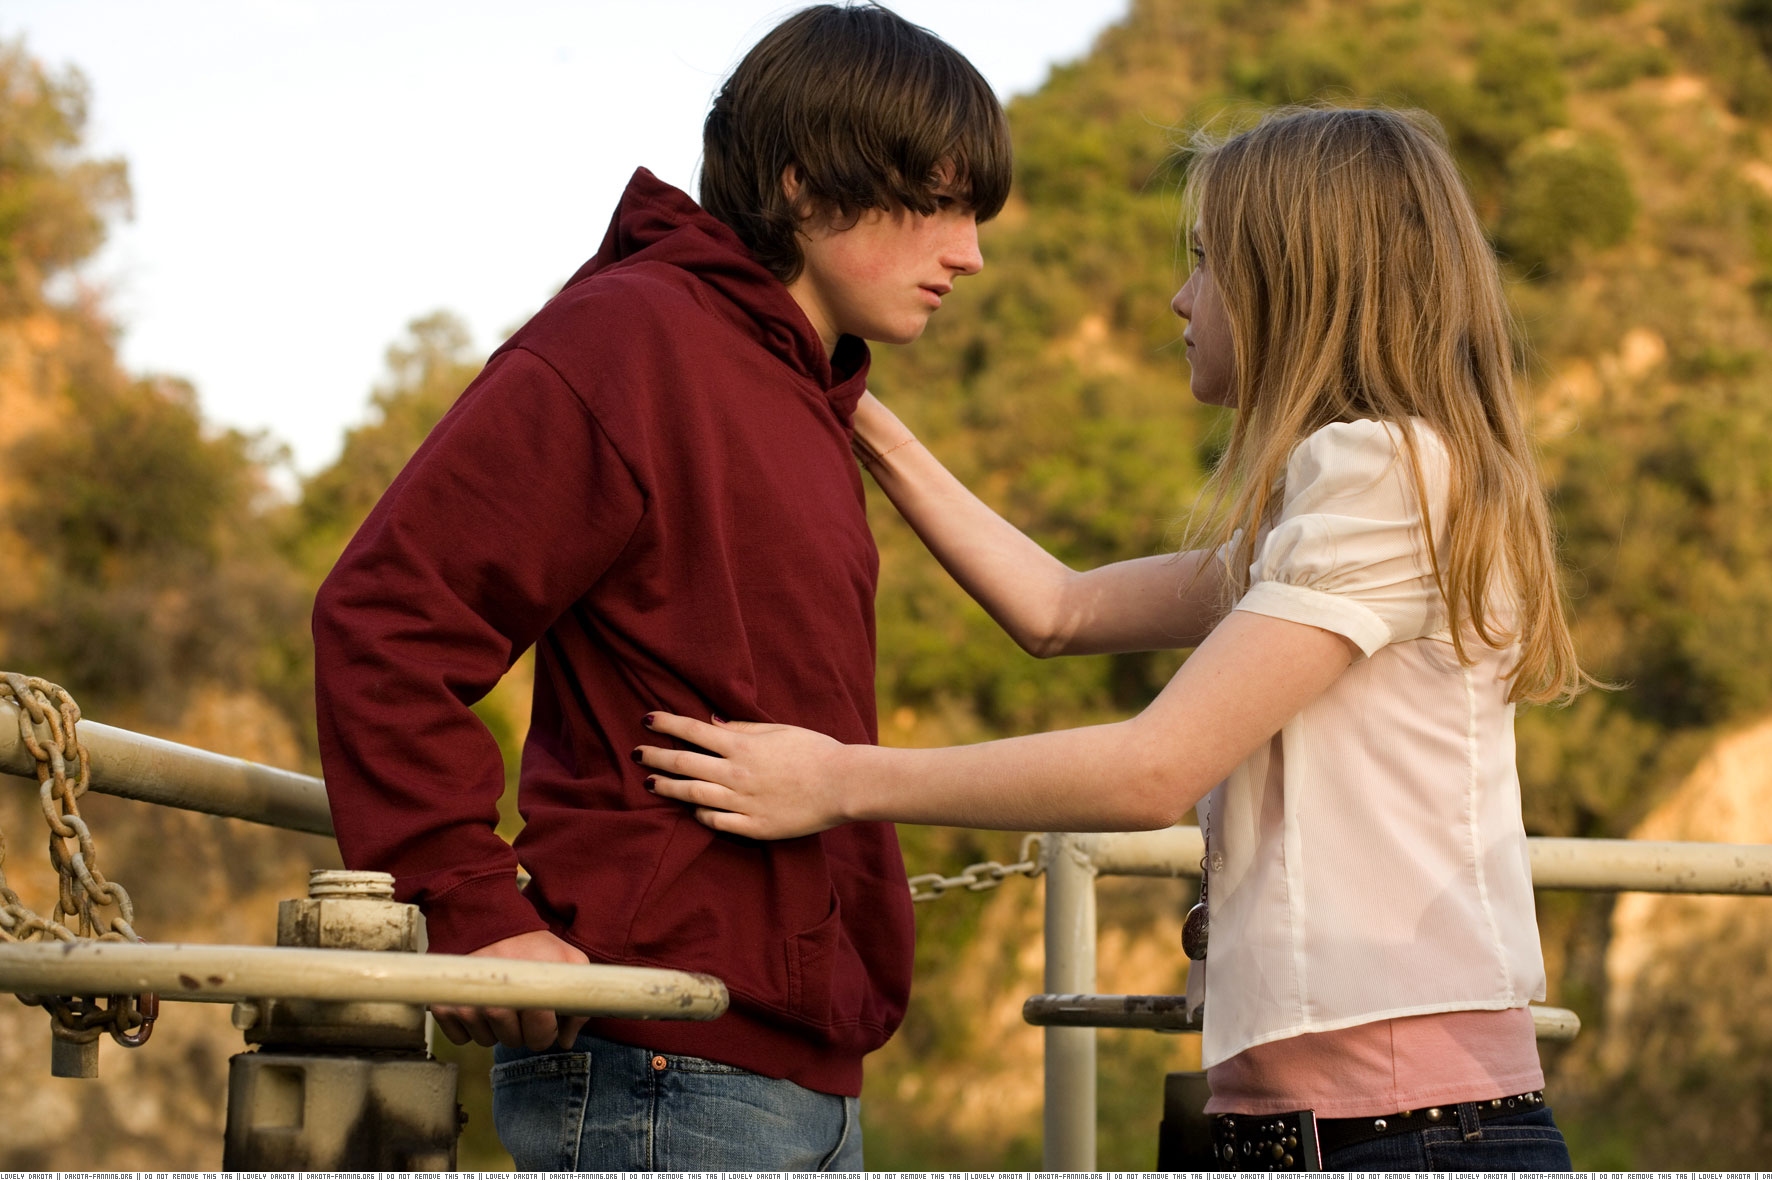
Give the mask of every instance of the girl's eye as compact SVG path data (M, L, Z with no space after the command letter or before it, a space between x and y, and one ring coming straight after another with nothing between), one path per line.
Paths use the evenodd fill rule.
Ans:
M1205 265L1206 257L1204 249L1198 246L1194 246L1189 249L1194 259L1194 264L1197 269Z

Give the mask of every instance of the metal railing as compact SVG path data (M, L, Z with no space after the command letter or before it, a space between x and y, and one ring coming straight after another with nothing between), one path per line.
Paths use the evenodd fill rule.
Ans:
M29 995L109 995L152 992L168 1000L246 1002L266 997L347 1003L385 1002L551 1009L570 1014L632 1018L709 1020L727 1008L726 989L712 977L694 973L605 965L540 964L490 958L326 949L85 942L0 944L0 990ZM303 832L334 835L322 780L84 720L77 727L91 763L90 791ZM36 761L20 735L18 706L0 700L0 771L35 781Z
M1041 843L1045 882L1045 991L1084 1004L1096 995L1096 878L1103 875L1198 878L1205 847L1199 828L1189 826L1142 833L1044 834ZM1534 888L1702 894L1772 895L1772 846L1586 839L1529 838ZM1056 1171L1096 1170L1096 1033L1090 1028L1048 1024L1045 1029L1045 1085L1043 1168ZM1535 1011L1540 1036L1572 1035L1572 1015L1560 1010ZM1154 1029L1160 1022L1128 1017L1118 1024ZM1148 1002L1157 998L1113 998Z
M92 761L91 791L324 836L334 836L324 784L320 779L139 734L83 719L78 731ZM19 734L18 707L10 701L0 700L0 771L35 780L37 764Z
M553 1008L566 1012L706 1018L725 1009L725 988L694 974L598 966L515 964L467 957L407 956L390 953L92 943L0 946L0 990L28 993L160 991L170 1000L246 1000L279 994L298 999ZM1045 1026L1044 1168L1093 1172L1096 1164L1096 1026L1187 1028L1158 997L1097 997L1095 880L1102 875L1197 878L1205 848L1198 828L1178 827L1154 832L1042 835L1037 859L1045 877L1044 988L1053 1009L1096 1010L1074 1026L1051 1014L1029 1016ZM93 791L330 837L333 831L322 780L83 720L79 731L91 757ZM1532 838L1529 843L1533 882L1537 889L1755 895L1772 894L1772 846L1614 840ZM16 706L0 700L0 771L34 778L35 763L18 735ZM1534 1012L1541 1037L1572 1037L1575 1017L1563 1010L1539 1009Z

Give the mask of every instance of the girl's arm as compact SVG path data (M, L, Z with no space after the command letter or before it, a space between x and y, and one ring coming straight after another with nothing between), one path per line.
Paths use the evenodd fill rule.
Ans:
M1055 558L966 489L873 394L864 394L855 414L856 451L886 495L940 563L1025 651L1040 657L1192 647L1202 640L1226 604L1226 583L1208 551L1127 560L1079 574Z
M648 780L658 794L696 804L698 820L715 829L751 838L774 839L810 834L856 819L1034 831L1128 831L1168 827L1334 681L1359 652L1349 641L1330 631L1247 612L1233 612L1211 633L1146 710L1127 721L955 747L917 750L844 745L820 734L788 726L735 723L713 725L662 712L648 717L649 728L696 744L714 755L644 746L636 752L646 765L689 778Z

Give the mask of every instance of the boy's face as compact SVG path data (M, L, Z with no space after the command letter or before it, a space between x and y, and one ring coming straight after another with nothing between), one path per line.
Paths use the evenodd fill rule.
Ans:
M816 214L802 226L803 271L787 288L820 335L828 353L834 350L839 336L849 334L880 343L905 344L918 338L958 276L976 274L982 267L975 213L956 199L944 196L938 209L928 216L905 210L865 210L852 226Z

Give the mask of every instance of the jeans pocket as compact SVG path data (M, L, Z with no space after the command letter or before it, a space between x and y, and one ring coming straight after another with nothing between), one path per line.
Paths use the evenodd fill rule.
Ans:
M1548 1110L1526 1117L1531 1123L1484 1123L1480 1138L1467 1141L1458 1136L1456 1129L1437 1129L1424 1135L1427 1169L1439 1172L1456 1171L1463 1172L1528 1171L1567 1172L1573 1168L1563 1134L1551 1123Z
M659 1052L666 1060L670 1070L703 1075L723 1075L761 1077L748 1070L728 1064L688 1055Z
M494 1122L500 1141L512 1157L518 1171L570 1172L577 1171L581 1135L590 1094L592 1054L585 1052L532 1053L499 1048L491 1074Z

